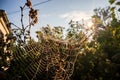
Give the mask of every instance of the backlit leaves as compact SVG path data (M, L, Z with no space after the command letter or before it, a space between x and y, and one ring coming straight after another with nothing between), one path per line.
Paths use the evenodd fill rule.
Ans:
M115 9L115 7L112 7L112 8L110 9L113 13Z
M120 8L118 10L120 13Z
M120 2L117 2L116 5L120 5Z
M114 0L109 0L109 3L112 4L116 1Z

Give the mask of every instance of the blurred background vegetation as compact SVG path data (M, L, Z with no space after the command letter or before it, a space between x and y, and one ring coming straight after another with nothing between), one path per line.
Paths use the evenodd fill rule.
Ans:
M120 1L113 0L109 0L110 6L106 8L104 8L94 9L94 15L92 16L93 22L92 27L89 28L91 29L81 30L81 27L84 27L85 25L75 21L70 20L69 27L64 35L64 28L60 26L55 27L51 28L48 24L47 26L42 28L38 31L36 32L37 34L38 41L34 41L36 40L30 38L25 44L24 46L19 44L24 44L24 42L23 38L13 42L8 46L12 53L8 53L11 55L3 55L4 53L4 49L3 49L5 45L4 41L0 38L0 76L1 80L3 80L3 78L7 80L58 80L56 77L58 76L55 70L59 70L59 69L55 67L62 67L61 66L56 66L55 63L60 63L59 61L57 62L57 60L62 59L66 61L67 63L68 59L63 59L68 53L67 51L65 56L65 54L64 54L59 57L58 55L57 59L53 61L55 62L48 61L50 56L47 56L56 53L64 53L66 49L64 51L65 45L65 41L66 41L72 45L72 44L76 44L77 46L73 45L72 47L66 47L70 49L67 50L79 48L79 51L75 51L72 53L78 53L76 58L72 60L75 60L74 64L72 68L73 72L69 79L67 78L62 78L59 80L70 80L68 79L75 80L119 80L120 78ZM8 63L6 59L6 56L12 56L12 58L10 58L10 62ZM9 68L5 70L1 67L6 66ZM29 2L26 6L30 7ZM2 78L3 74L7 77ZM18 35L13 35L17 38L18 38ZM50 62L49 69L47 65ZM50 58L54 58L54 56ZM64 68L66 71L65 67Z

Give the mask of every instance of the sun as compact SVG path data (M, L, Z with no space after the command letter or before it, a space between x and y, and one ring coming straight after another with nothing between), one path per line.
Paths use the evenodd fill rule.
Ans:
M88 29L89 27L90 29L93 25L93 22L91 21L87 22Z

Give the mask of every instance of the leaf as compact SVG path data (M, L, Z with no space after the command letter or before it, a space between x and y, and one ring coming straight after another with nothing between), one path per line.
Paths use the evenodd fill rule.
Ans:
M116 7L113 7L109 10L113 12L114 12L115 8Z
M114 30L112 31L113 35L114 36L115 36L116 30Z
M109 0L109 3L112 4L116 1L114 0Z
M117 2L116 5L120 5L120 2Z
M118 10L120 13L120 8Z

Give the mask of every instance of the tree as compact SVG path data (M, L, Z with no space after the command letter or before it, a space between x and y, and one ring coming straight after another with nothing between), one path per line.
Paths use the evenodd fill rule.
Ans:
M73 80L119 80L120 74L119 69L120 65L119 54L120 53L119 48L120 50L119 43L120 45L119 39L120 23L118 17L118 16L115 11L116 5L115 6L111 6L107 8L101 9L95 9L95 15L93 17L95 21L94 25L95 29L95 33L93 37L93 39L90 43L89 42L85 48L84 46L84 53L86 53L86 55L79 56L76 63L75 71L72 77ZM110 0L110 3L113 4L115 0ZM120 3L116 1L115 4L116 4ZM103 14L106 13L106 15Z

